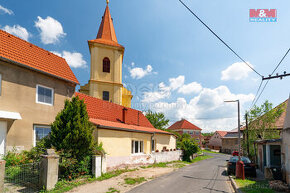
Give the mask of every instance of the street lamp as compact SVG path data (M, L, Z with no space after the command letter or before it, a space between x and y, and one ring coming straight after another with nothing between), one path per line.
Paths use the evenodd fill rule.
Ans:
M239 178L243 179L243 180L245 179L244 164L241 160L241 153L240 149L241 150L240 129L240 101L238 100L230 100L228 101L223 101L226 102L237 102L238 106L238 159L239 159L236 163L236 177Z

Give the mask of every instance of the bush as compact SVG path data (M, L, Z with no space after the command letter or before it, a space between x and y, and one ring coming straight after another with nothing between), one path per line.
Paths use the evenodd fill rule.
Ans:
M62 151L63 153L67 153L71 155L71 158L75 159L79 161L83 161L87 155L92 155L95 145L93 135L93 127L89 120L89 119L84 101L79 99L78 97L74 97L71 101L67 100L65 102L65 107L57 116L51 127L50 144L58 151Z
M60 177L63 178L70 180L71 180L78 177L82 175L87 175L91 174L92 168L92 158L91 156L87 156L81 161L79 161L75 158L71 157L71 154L63 153L61 153L60 157L61 157L59 166L60 170Z
M26 152L17 153L15 148L14 150L13 148L13 150L8 152L3 158L6 162L6 167L19 165L31 163L34 161L32 160L30 160L27 155Z
M183 149L183 154L182 158L184 162L185 161L190 162L191 160L191 158L190 158L194 153L198 152L199 149L197 144L195 143L193 139L184 138L181 142L180 144L182 151Z

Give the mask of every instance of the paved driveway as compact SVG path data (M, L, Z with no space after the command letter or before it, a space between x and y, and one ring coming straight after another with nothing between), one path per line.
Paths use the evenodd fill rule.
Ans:
M147 183L141 185L135 188L127 193L210 193L233 193L228 177L225 171L226 161L230 157L222 154L211 154L214 158L198 162L191 165L183 168L177 171L161 177Z

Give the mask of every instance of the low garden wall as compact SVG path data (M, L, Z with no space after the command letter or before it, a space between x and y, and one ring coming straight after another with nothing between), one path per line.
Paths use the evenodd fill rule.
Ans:
M149 154L141 154L128 156L114 157L107 156L106 165L107 163L107 171L110 171L121 167L134 166L148 164L158 163L163 162L167 162L179 160L181 159L182 151L180 150L175 150L177 151L161 152L156 152Z

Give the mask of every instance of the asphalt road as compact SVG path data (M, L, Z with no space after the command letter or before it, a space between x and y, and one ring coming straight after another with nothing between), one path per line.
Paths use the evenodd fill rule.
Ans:
M185 167L177 171L161 177L147 183L141 185L135 188L127 193L232 193L233 191L230 184L228 176L226 176L226 160L229 159L229 156L221 154L210 154L215 157L210 159L201 161Z

